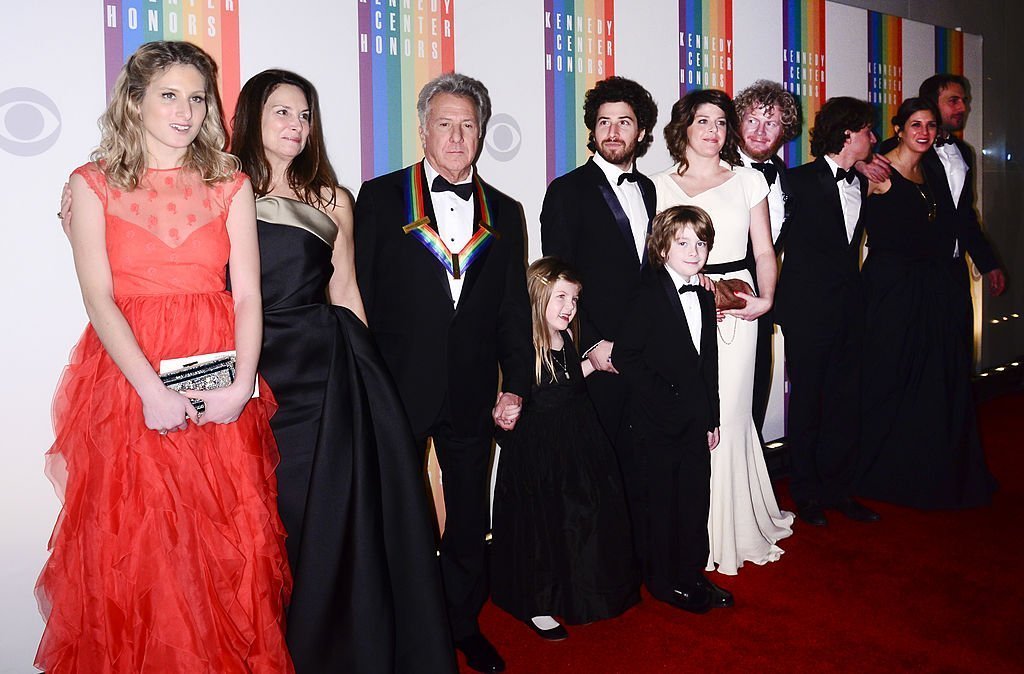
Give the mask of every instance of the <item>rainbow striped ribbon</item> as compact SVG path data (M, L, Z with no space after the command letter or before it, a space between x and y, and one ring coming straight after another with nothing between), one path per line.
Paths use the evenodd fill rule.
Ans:
M481 215L480 225L471 238L459 252L453 253L449 250L434 228L430 226L431 221L425 210L425 196L423 187L425 182L423 164L420 162L407 168L407 180L406 201L409 224L403 227L403 232L412 235L425 246L453 278L459 279L491 244L500 235L492 229L490 209L479 177L474 176L474 184Z

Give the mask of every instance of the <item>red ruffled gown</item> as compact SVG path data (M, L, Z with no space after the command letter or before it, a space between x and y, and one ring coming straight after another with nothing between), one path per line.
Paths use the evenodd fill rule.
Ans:
M261 396L249 402L236 423L195 426L162 436L144 425L141 400L88 326L76 347L55 395L53 410L56 439L47 456L47 470L64 504L50 542L51 555L40 575L36 591L47 622L35 663L49 674L141 674L145 673L278 674L293 672L284 641L284 610L291 588L282 527L276 508L275 466L279 458L268 421L277 404L261 381ZM106 242L116 302L154 368L163 359L228 350L234 345L233 305L224 283L230 245L225 225L229 205L246 176L211 185L182 170L150 170L139 188L125 193L110 186L95 163L76 169L103 203L106 216Z

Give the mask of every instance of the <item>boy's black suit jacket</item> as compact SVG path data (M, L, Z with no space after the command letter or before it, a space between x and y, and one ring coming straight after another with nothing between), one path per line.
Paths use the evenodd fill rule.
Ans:
M526 397L530 389L533 367L530 307L526 288L524 249L524 225L519 204L484 182L483 187L491 213L491 227L499 236L466 273L458 307L454 309L446 270L419 240L402 230L409 222L407 210L407 168L364 182L355 206L355 256L357 276L370 328L395 381L415 432L421 434L436 420L447 396L453 430L459 435L489 435L494 425L490 416L498 388L498 365L502 374L502 390ZM423 178L424 207L436 232L428 185ZM480 223L480 201L475 197L475 223Z
M783 263L776 291L774 312L775 322L786 328L821 330L824 326L835 325L863 311L863 287L860 272L860 244L864 228L863 215L867 201L865 178L858 176L862 200L861 215L854 231L852 241L848 241L845 222L837 184L830 168L823 157L788 171L791 213L787 221Z
M718 361L717 325L713 294L702 289L696 293L700 303L702 324L699 355L694 348L685 314L680 303L678 291L666 270L646 268L639 288L622 323L615 346L616 366L630 385L633 424L642 437L675 438L713 430L719 426Z

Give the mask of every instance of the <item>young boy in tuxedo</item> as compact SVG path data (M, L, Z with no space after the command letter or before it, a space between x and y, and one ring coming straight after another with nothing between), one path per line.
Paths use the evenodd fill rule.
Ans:
M695 614L734 604L731 594L713 584L702 574L710 553L707 526L710 504L710 453L719 443L718 354L714 295L700 286L697 274L703 268L714 241L714 227L707 213L696 206L678 206L664 210L654 219L648 242L648 267L615 345L616 364L631 389L631 421L635 440L634 445L644 482L642 492L630 503L643 527L635 533L642 560L644 582L653 597Z

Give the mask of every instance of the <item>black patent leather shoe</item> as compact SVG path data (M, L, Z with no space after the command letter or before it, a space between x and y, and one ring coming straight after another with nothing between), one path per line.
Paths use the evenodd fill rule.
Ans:
M661 598L671 605L686 611L697 614L707 613L712 608L710 591L698 583L677 588Z
M718 586L704 576L698 579L697 583L708 591L710 598L710 603L712 608L728 608L734 606L734 598L732 593Z
M543 639L554 642L564 640L568 638L569 634L565 627L560 624L548 629L543 629L536 625L532 619L524 622L539 636Z
M809 502L802 505L798 505L797 509L798 515L801 520L813 526L822 527L827 526L828 522L825 516L824 511L820 504L816 502Z
M850 519L859 522L876 522L880 520L879 514L856 501L852 499L846 499L835 506L835 509Z
M491 643L482 635L478 633L457 641L454 646L466 656L467 665L475 671L487 673L496 673L505 671L505 663Z

